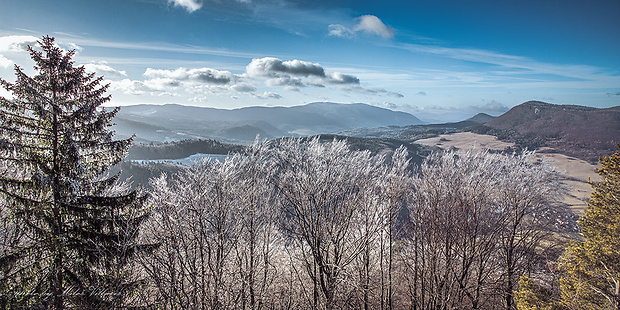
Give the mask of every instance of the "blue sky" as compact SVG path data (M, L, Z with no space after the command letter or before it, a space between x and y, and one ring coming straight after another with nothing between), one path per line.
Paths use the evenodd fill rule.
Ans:
M75 62L104 77L110 85L111 105L174 103L222 108L236 108L246 106L290 106L319 101L360 102L409 112L426 121L435 122L461 120L482 111L496 116L527 100L539 100L551 103L607 107L620 105L620 1L526 0L442 1L420 0L399 1L323 0L62 0L0 0L0 77L13 81L13 63L31 71L32 63L23 47L44 35L54 36L62 49L76 49ZM0 95L9 95L0 89Z

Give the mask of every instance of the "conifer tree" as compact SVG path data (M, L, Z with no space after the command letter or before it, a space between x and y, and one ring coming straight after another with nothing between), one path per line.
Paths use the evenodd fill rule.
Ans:
M553 292L547 288L540 285L534 282L527 275L522 275L518 283L519 289L514 292L515 303L517 310L563 310L566 309L554 300Z
M592 182L593 192L584 217L580 218L579 223L584 240L579 242L573 242L567 249L562 265L565 275L560 281L563 304L571 309L620 309L620 151L616 151L611 156L600 158L601 168L597 171L602 178L602 182Z
M82 309L111 308L121 306L139 284L128 269L132 256L148 247L137 243L137 228L148 213L144 205L145 197L125 187L119 187L118 175L109 176L106 170L123 159L133 139L113 140L114 132L108 129L119 108L109 110L100 106L111 99L105 95L108 85L101 85L102 77L96 78L94 73L86 73L83 66L73 66L74 51L65 52L54 43L54 38L46 36L39 41L40 49L30 46L28 50L35 63L36 76L27 76L19 66L15 66L16 80L14 84L0 78L0 84L12 94L13 98L0 98L0 165L7 167L0 176L0 202L8 212L5 220L15 223L12 227L23 230L17 235L21 238L0 252L0 307L5 308Z

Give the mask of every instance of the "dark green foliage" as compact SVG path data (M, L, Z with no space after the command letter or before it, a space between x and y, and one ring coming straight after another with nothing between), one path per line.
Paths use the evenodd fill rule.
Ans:
M28 47L35 64L36 76L28 77L19 66L15 66L16 82L12 83L0 79L1 85L13 94L13 98L0 98L0 197L2 216L5 226L4 235L14 236L11 242L3 242L0 254L0 307L5 308L110 308L122 305L140 282L130 278L128 267L132 256L146 247L137 244L137 227L148 214L143 206L145 197L118 184L116 176L109 177L105 172L124 158L133 139L113 140L113 132L107 129L119 108L110 110L100 107L111 98L105 94L108 85L100 85L102 78L85 72L84 67L75 67L72 60L73 51L65 52L56 46L53 38L45 36L39 43L41 49Z

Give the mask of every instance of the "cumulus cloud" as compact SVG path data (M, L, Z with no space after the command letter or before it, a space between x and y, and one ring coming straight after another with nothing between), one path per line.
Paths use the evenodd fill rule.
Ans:
M253 59L246 67L246 76L265 79L265 84L270 87L279 86L283 86L286 90L295 91L300 91L300 88L309 86L316 87L325 87L325 84L358 85L360 81L357 77L339 72L329 73L321 64L298 60L284 61L280 59L271 57Z
M373 34L379 35L385 38L392 38L394 35L394 29L385 25L379 18L373 15L364 15L359 17L359 21L352 30L357 31L361 31Z
M282 97L282 96L276 93L272 92L265 92L262 94L256 94L255 97L261 99L281 99Z
M266 58L254 59L246 66L246 71L249 76L260 76L277 77L283 74L288 74L298 76L310 76L325 77L325 71L321 64L298 60L284 61L277 58L269 57L264 57Z
M110 81L110 90L117 90L127 94L140 95L148 93L153 94L157 94L164 91L157 85L153 83L147 83L144 81L132 80L128 79L124 79L119 81Z
M230 86L232 87L230 88L238 92L244 92L249 93L254 92L258 89L254 86L246 83L241 83Z
M158 78L156 77L173 79L179 81L187 81L211 84L217 84L222 85L230 83L234 77L230 71L222 71L209 68L203 68L191 69L179 68L175 70L168 70L147 68L144 74L144 76L151 78Z
M127 76L126 71L122 70L117 70L111 67L105 62L100 62L98 63L93 63L85 64L84 66L86 71L88 72L92 72L106 76L121 77Z
M0 55L0 67L4 67L7 68L13 66L14 62L9 59L5 57L2 55Z
M175 6L181 7L185 9L190 13L191 13L201 8L203 4L201 0L169 0L168 2L174 5Z
M300 78L293 77L289 76L283 76L281 77L268 79L266 82L267 86L286 86L301 87L305 86L305 85Z
M339 72L335 72L329 77L328 81L329 83L338 84L359 84L360 82L359 78L356 77L352 75L343 74Z
M141 95L143 94L160 95L164 94L179 95L175 92L198 95L202 97L213 94L244 94L260 99L281 99L282 95L272 92L274 89L260 90L255 81L262 81L268 87L280 87L285 90L299 92L303 87L326 88L332 87L337 90L348 92L352 91L369 95L403 97L400 93L393 92L378 88L367 88L360 86L360 79L356 76L339 72L329 72L321 64L297 59L288 61L272 57L253 59L247 66L244 74L234 74L226 70L218 70L210 68L189 68L165 69L147 68L143 74L144 80L135 80L125 79L118 81L111 81L112 89L129 94ZM127 72L117 70L102 62L85 65L89 71L123 78L127 76Z
M32 46L37 45L38 38L31 36L5 36L0 38L0 51L9 52L16 52L27 51L28 44Z
M427 93L423 91L420 91L416 94L422 96L426 96L427 94Z
M157 79L152 79L144 81L144 85L145 85L151 89L159 91L163 91L170 88L173 88L181 86L180 82L176 80L167 78L155 78Z
M384 38L392 38L394 35L394 28L388 26L383 23L377 16L371 15L364 15L357 18L355 23L352 27L348 27L340 24L332 24L328 26L328 35L332 36L343 37L352 37L356 34L360 32L368 33L369 34L378 35Z
M487 103L483 105L479 106L472 106L471 109L474 110L479 110L486 113L496 114L500 114L505 112L509 110L509 108L505 105L497 101L493 100L492 100Z

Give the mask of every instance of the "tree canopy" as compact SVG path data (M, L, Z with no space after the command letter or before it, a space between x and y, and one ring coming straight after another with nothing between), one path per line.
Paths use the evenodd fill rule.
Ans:
M580 218L579 223L584 240L572 242L567 249L563 264L563 268L566 274L561 282L563 303L569 307L579 309L620 309L620 150L607 157L602 157L599 161L602 167L597 170L603 181L591 183L593 191L584 217Z

